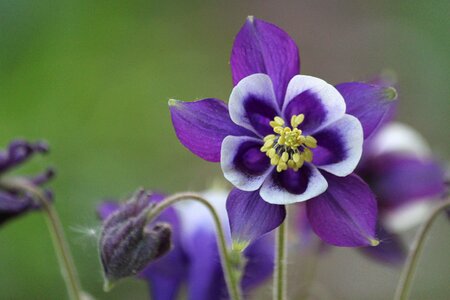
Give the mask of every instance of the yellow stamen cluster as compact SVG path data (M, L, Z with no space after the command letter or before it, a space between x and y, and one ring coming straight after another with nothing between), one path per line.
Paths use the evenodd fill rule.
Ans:
M277 171L280 172L291 168L296 171L303 166L304 162L311 162L313 158L313 154L310 148L317 148L317 141L314 137L302 135L302 130L296 128L304 121L304 117L303 113L298 115L292 115L290 123L291 127L285 126L285 121L280 117L276 116L273 121L270 122L270 126L273 128L274 134L270 134L264 137L264 144L260 150L265 153L270 159L270 163L274 166L276 166Z

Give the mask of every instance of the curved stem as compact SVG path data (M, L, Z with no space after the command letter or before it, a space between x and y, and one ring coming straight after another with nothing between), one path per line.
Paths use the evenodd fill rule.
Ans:
M83 293L76 268L67 242L64 233L62 225L57 212L43 191L36 187L27 180L22 178L13 178L9 179L2 179L0 185L10 190L20 191L30 193L39 203L42 209L45 213L48 228L51 234L54 247L57 254L60 270L63 278L65 282L68 293L70 299L77 300L83 299Z
M274 277L273 298L275 300L286 300L286 289L287 281L286 283L287 259L287 251L286 247L287 237L287 230L286 226L287 220L287 216L283 223L278 227L276 237L276 245Z
M448 200L442 204L435 209L428 219L423 225L417 234L415 239L413 243L408 257L400 277L398 285L396 290L394 299L399 300L404 300L408 299L409 294L412 282L416 269L420 255L422 252L425 243L425 239L431 227L439 214L446 209L450 207L450 200Z
M147 217L148 220L151 220L158 216L163 210L176 203L185 200L193 200L202 203L210 211L215 223L217 234L218 247L220 255L223 272L230 297L233 300L240 300L242 297L238 280L234 271L233 273L233 267L230 255L228 251L225 236L219 216L213 206L206 200L197 194L189 193L182 193L180 194L175 194L165 199L152 209Z

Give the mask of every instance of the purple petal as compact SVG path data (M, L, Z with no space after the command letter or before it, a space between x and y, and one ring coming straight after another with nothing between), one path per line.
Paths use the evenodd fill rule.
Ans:
M399 153L392 153L379 156L366 163L364 173L370 181L370 184L379 199L379 205L383 208L395 208L407 203L426 198L431 198L440 196L446 191L444 170L437 162L429 158L421 158L411 155Z
M389 232L384 228L380 225L377 226L376 236L380 241L380 243L377 247L364 247L360 249L362 253L375 260L388 265L393 266L391 265L398 266L402 265L406 258L407 250L405 246L398 235Z
M306 208L306 203L295 206L296 210L295 211L295 227L299 237L299 243L300 249L305 249L312 245L314 238L314 233L310 224L307 217Z
M289 80L300 72L300 62L297 47L293 41L286 32L274 25L251 17L249 17L246 22L237 35L232 49L231 60L230 58L233 81L235 85L244 78L255 73L264 73L270 76L274 85L275 93L280 108L283 105L284 97Z
M222 143L221 160L221 167L225 177L228 180L235 186L243 190L250 191L257 190L261 185L273 168L270 164L270 160L260 149L262 145L262 141L258 139L249 137L241 137L227 136Z
M289 169L280 173L274 171L267 177L262 186L260 192L261 196L266 202L279 205L284 204L290 204L305 201L317 196L324 192L327 188L327 182L315 166L305 163L296 173L293 169Z
M260 197L259 191L249 192L242 191L235 188L229 194L226 204L230 225L233 244L247 245L254 240L278 227L284 220L286 215L286 211L284 205L277 205L269 204Z
M261 136L267 135L273 132L273 128L269 124L275 117L280 115L279 109L278 109L272 84L270 77L264 74L253 74L243 79L234 87L230 96L228 108L229 107L230 116L234 123L247 129Z
M8 149L0 152L0 174L10 169L19 165L29 159L33 154L38 153L48 153L48 145L44 142L40 142L32 143L22 140L15 140L9 144Z
M274 236L273 234L268 234L250 244L244 251L244 255L246 259L246 263L241 284L245 294L251 289L259 285L269 278L273 272L274 268Z
M323 130L315 134L314 136L317 141L317 148L313 149L313 163L321 169L322 169L337 176L347 176L353 172L361 159L363 143L363 131L360 122L354 117L350 115L344 115L343 117Z
M396 101L392 101L397 98L397 94L395 88L381 86L359 82L350 82L348 83L342 83L336 86L336 89L341 93L345 100L347 107L346 113L357 117L363 126L364 134L364 138L367 139L372 134L383 124L390 119L393 110L395 110Z
M4 223L9 220L24 214L29 211L37 208L37 207L31 198L18 196L11 193L0 191L0 225Z
M292 115L304 114L305 118L303 123L298 127L308 135L316 132L343 117L345 113L345 103L343 98L339 92L331 85L321 79L310 76L302 75L296 75L289 83L286 94L286 99L283 106L283 115L286 120L290 120Z
M233 123L230 118L226 104L219 100L215 99L205 99L193 102L184 102L173 100L169 100L169 106L172 118L172 122L177 136L182 144L195 154L204 159L213 162L220 162L220 152L221 144L224 138L229 135L248 135L249 132Z
M367 184L357 176L352 174L346 177L339 177L329 174L323 174L328 182L328 188L326 192L306 203L307 209L307 216L314 231L321 239L330 244L337 246L353 247L375 245L379 242L375 239L375 230L377 214L377 204L375 198Z
M187 274L189 266L188 258L182 245L181 236L181 225L179 216L174 208L167 208L152 224L160 222L166 222L170 224L172 228L172 247L171 251L148 266L139 274L139 278L146 280L149 283L152 299L157 300L168 300L177 299L178 292L183 281L187 278ZM159 202L165 198L164 195L157 193L153 193L150 198L150 201Z
M188 299L193 300L198 300L221 299L226 298L227 292L220 261L217 245L216 236L214 232L207 228L202 229L200 227L190 238L192 243L192 247L190 247L189 260L190 263L189 267L188 282Z
M101 203L97 208L97 213L100 219L104 220L105 219L109 217L109 215L110 215L118 209L120 208L120 203L119 203L115 201L109 201L109 200Z
M175 276L162 276L158 273L154 272L148 268L149 269L144 276L148 283L149 287L150 295L152 300L176 300L178 297L179 290L181 286L183 278L179 278Z

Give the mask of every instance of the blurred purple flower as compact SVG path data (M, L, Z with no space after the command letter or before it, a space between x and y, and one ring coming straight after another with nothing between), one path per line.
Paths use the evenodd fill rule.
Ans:
M35 154L40 153L45 155L48 151L48 145L44 142L31 143L23 140L15 140L11 142L6 150L0 152L0 179L6 177L11 170L22 165ZM29 211L39 209L40 205L28 194L0 186L0 225L7 221L23 214ZM51 179L54 175L53 169L48 169L34 177L27 178L29 182L37 186L41 186ZM51 198L51 191L46 191L47 195Z
M231 56L232 75L235 86L231 94L228 106L220 100L211 98L193 102L169 101L172 120L177 135L182 144L195 154L208 161L220 162L225 177L236 187L229 195L227 206L234 241L244 245L277 227L284 221L285 215L284 205L306 201L307 215L315 232L326 242L340 246L360 246L375 245L376 202L369 188L359 177L352 173L360 160L363 143L386 117L396 96L394 88L359 82L344 83L335 87L318 78L298 74L300 70L298 51L294 41L281 29L272 24L249 17L235 39Z
M424 138L412 128L403 124L390 122L381 128L366 145L363 158L357 170L358 174L367 181L377 196L378 206L380 217L378 225L378 237L381 241L380 245L373 249L362 249L365 253L378 260L390 264L399 264L403 262L406 256L406 247L397 234L423 222L436 205L443 197L446 191L445 177L444 170L436 159L432 157L431 152Z
M164 256L149 264L138 276L148 282L152 300L169 300L176 299L180 288L183 284L187 284L188 292L188 299L194 300L227 299L227 290L222 271L217 245L215 228L212 218L204 206L196 202L184 202L164 211L153 223L166 222L172 225L172 250ZM269 277L273 269L273 236L268 235L249 246L244 253L247 261L243 276L242 285L243 289L246 294L253 288ZM223 224L227 224L225 205L226 193L218 190L205 193L204 197L211 200L222 219ZM104 202L98 208L99 214L103 219L123 205L113 202ZM160 201L163 196L153 194L150 201ZM226 230L229 239L230 231Z

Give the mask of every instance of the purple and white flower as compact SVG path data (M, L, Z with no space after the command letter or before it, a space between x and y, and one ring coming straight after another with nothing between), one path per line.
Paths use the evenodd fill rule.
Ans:
M173 124L177 135L182 144L195 154L206 160L220 163L224 176L236 187L229 195L227 205L233 237L239 243L246 244L278 226L284 221L285 213L284 205L306 201L308 216L315 232L327 242L340 246L360 246L375 245L376 202L368 186L353 172L361 157L364 139L370 136L386 116L396 95L394 89L360 82L352 82L333 86L321 79L299 74L300 68L298 50L294 42L284 31L272 24L250 17L235 38L231 56L231 66L234 85L227 105L220 100L211 98L193 102L169 101Z
M138 276L148 282L152 299L159 300L171 300L176 299L182 285L187 284L188 299L203 300L228 298L225 280L223 276L217 244L217 238L213 220L209 212L203 205L193 201L184 201L164 211L154 222L164 222L172 225L172 249L169 253L148 265ZM247 262L244 270L241 284L244 294L248 294L252 289L270 277L273 271L273 235L266 235L248 247L243 253ZM210 200L221 218L228 241L230 241L230 233L225 206L227 192L220 190L211 190L203 193L204 198ZM100 215L103 219L123 205L111 201L101 204L98 210ZM161 201L163 195L153 194L151 201Z
M372 249L362 249L363 252L380 261L391 264L400 264L406 257L406 247L398 234L424 222L434 208L443 198L447 189L444 170L439 163L432 155L430 148L424 138L412 128L404 124L391 122L381 128L366 145L364 156L357 170L358 174L367 181L377 196L378 208L380 217L378 225L378 236L381 240L380 246Z
M31 143L23 140L13 140L5 151L0 151L0 178L6 177L9 171L22 165L35 154L44 154L48 152L48 146L46 143L42 142ZM24 214L25 213L30 211L39 209L40 206L29 194L9 189L5 187L0 187L0 225L7 221ZM54 175L54 170L50 168L34 177L25 178L33 185L40 186L49 181ZM47 189L46 193L51 199L51 193Z

